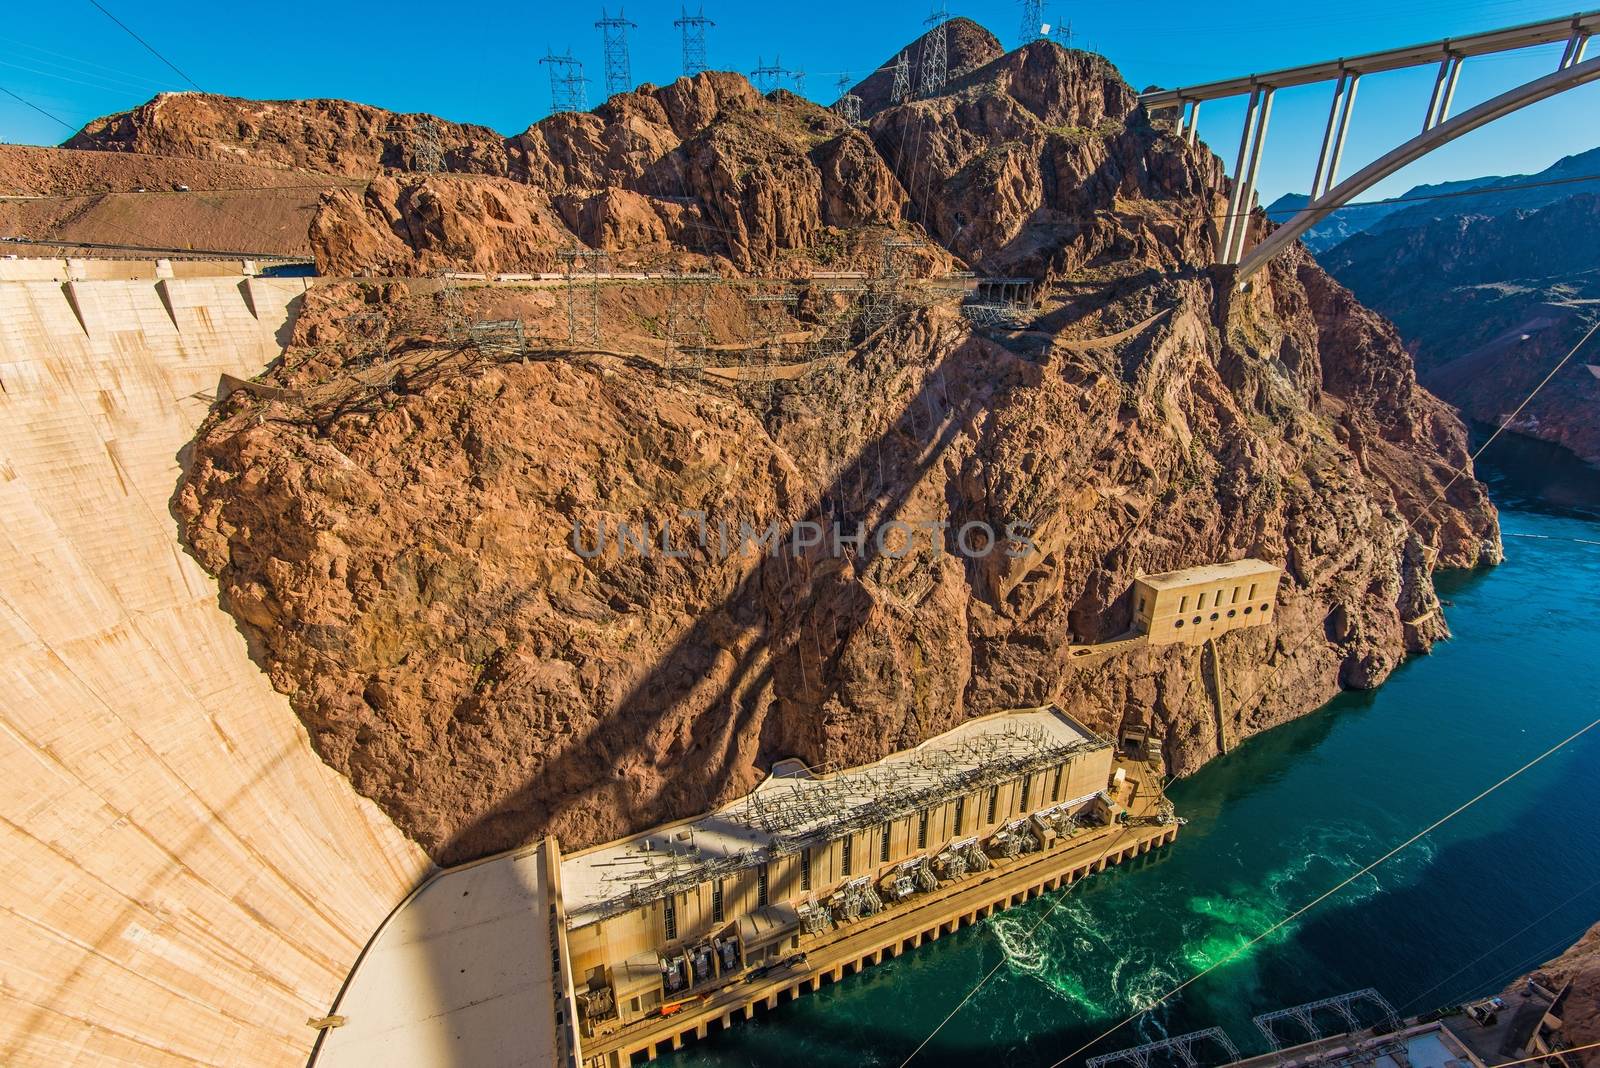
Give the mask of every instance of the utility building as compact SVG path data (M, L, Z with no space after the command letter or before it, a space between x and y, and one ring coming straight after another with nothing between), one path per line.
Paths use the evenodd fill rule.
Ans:
M1253 558L1232 562L1206 565L1140 577L1133 583L1134 625L1154 645L1182 642L1197 645L1224 632L1267 622L1275 610L1276 594L1282 568Z
M796 761L782 761L754 792L720 810L567 856L561 866L569 949L585 1031L594 1037L669 1013L735 981L852 934L867 917L883 916L1027 853L1048 852L1112 822L1114 749L1056 707L1042 707L986 716L872 764L834 772L814 772Z

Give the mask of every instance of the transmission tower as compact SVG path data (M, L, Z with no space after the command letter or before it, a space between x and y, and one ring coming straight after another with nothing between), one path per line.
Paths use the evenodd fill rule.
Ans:
M443 126L430 116L424 116L409 128L402 123L391 123L384 129L387 135L404 141L409 149L409 170L414 172L429 173L444 171Z
M571 247L557 252L564 269L569 332L569 341L575 345L579 340L580 299L579 286L583 286L587 296L587 317L589 321L589 340L596 345L600 343L599 273L605 268L606 252Z
M758 57L758 65L751 73L751 78L761 93L765 94L775 89L782 78L791 76L792 72L781 66L781 57L775 57L773 65L766 65L761 57Z
M1021 0L1022 14L1020 35L1020 45L1025 46L1042 39L1046 36L1043 27L1043 0Z
M794 92L799 96L804 96L806 73L803 69L799 69L792 72L792 82L794 86Z
M582 63L571 56L570 49L566 55L556 55L551 51L539 61L542 65L548 65L550 70L552 113L567 112L581 112L587 110L586 97L586 85L588 80L583 73Z
M846 72L841 75L836 84L841 94L832 109L851 126L861 126L861 98L850 91L852 84L850 74Z
M1074 46L1072 43L1076 36L1073 32L1070 21L1057 26L1054 32L1058 42L1063 48L1070 49Z
M682 65L684 77L690 77L707 70L706 47L706 29L716 24L704 16L702 7L696 16L689 16L685 8L681 8L682 17L674 22L674 26L681 29L683 58Z
M617 16L611 18L603 6L601 19L595 23L596 28L602 30L605 61L605 81L608 95L625 92L632 88L631 72L627 33L630 28L636 29L637 25L626 19L621 7Z
M903 103L910 97L910 69L908 55L903 51L897 58L894 69L894 78L891 93L891 103L898 105Z
M937 3L925 23L933 28L923 38L920 89L920 95L925 97L934 95L942 91L947 81L948 59L946 24L949 18L947 3Z

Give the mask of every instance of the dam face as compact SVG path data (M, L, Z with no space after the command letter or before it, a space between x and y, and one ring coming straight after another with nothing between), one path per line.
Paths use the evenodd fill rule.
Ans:
M222 374L250 378L277 356L307 281L246 277L239 266L154 265L0 259L0 731L0 945L0 1063L19 1066L85 1063L303 1065L316 1037L307 1020L324 1015L372 931L430 868L423 854L315 754L297 717L249 657L245 640L218 604L218 588L182 548L169 505L180 475L180 455L209 408Z

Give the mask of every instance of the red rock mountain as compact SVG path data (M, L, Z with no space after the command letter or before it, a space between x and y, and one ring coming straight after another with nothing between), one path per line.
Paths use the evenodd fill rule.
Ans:
M1497 559L1497 518L1470 470L1460 421L1422 388L1395 331L1296 251L1241 294L1211 262L1227 185L1218 159L1145 116L1133 92L1103 58L1041 42L1002 56L988 34L958 20L948 32L966 70L942 94L888 107L870 77L865 129L784 92L761 98L738 76L714 73L617 96L591 114L551 116L508 141L456 126L439 135L447 173L410 174L395 117L335 102L269 104L173 96L91 127L75 143L322 169L373 181L325 196L310 236L325 271L389 279L321 283L310 292L288 353L264 378L287 392L235 392L203 426L174 505L188 540L323 755L441 860L464 860L554 830L569 849L700 810L752 786L778 757L854 764L915 743L978 712L1056 699L1101 731L1148 723L1173 773L1189 772L1230 741L1315 709L1342 687L1369 687L1445 633L1431 570ZM1129 585L1138 574L1250 555L1285 564L1273 624L1225 635L1213 647L1092 647L1130 626ZM875 545L726 556L692 536L700 516L708 529L924 523L922 551L899 557ZM564 247L606 251L614 265L714 269L716 282L643 278L604 286L446 285L421 276L449 267L488 271L550 268ZM1020 328L972 325L949 268L1034 279L1041 297ZM574 551L573 530L667 520L678 555ZM1038 551L1018 558L957 552L954 532L971 522L1027 525ZM780 280L854 267L866 288Z

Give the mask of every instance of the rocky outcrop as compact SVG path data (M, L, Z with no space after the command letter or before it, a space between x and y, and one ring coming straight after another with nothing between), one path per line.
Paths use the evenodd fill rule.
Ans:
M1326 266L1361 298L1394 319L1403 336L1413 342L1418 371L1427 384L1474 419L1497 426L1510 418L1510 429L1564 446L1591 464L1600 465L1600 424L1590 415L1600 403L1600 358L1593 350L1557 367L1596 321L1595 302L1600 295L1600 196L1586 192L1532 211L1518 210L1499 216L1455 216L1353 237L1322 256Z
M985 28L969 19L958 17L945 22L948 75L957 78L1002 56L1005 51L996 37ZM906 56L912 95L922 95L919 90L924 48L929 36L924 34L893 55L889 56L866 78L856 84L850 91L862 99L862 115L869 117L891 106L895 66L902 51Z
M368 177L386 170L417 167L419 148L430 139L439 145L441 169L496 175L509 174L509 163L502 137L486 127L454 123L422 115L406 115L342 100L258 101L193 92L162 93L136 109L93 121L66 142L64 147L301 169L351 177Z
M1514 1006L1529 979L1537 978L1546 988L1558 992L1568 983L1572 985L1562 1008L1560 1034L1567 1049L1586 1046L1600 1041L1600 925L1596 925L1565 952L1536 971L1513 982L1504 992L1505 1001ZM1590 1049L1581 1053L1563 1055L1566 1063L1592 1067L1600 1064L1600 1050Z
M374 178L363 190L343 189L326 195L311 224L310 241L320 272L335 275L407 275L445 270L530 272L556 269L558 250L576 242L544 192L502 179L456 176L402 176Z
M175 507L191 544L323 754L442 861L464 860L553 830L568 849L701 810L751 787L778 757L855 764L913 744L978 712L1054 699L1106 734L1146 724L1175 774L1192 770L1233 740L1316 708L1342 687L1369 687L1445 633L1431 570L1496 560L1499 531L1451 412L1419 387L1395 332L1302 254L1289 254L1244 294L1213 268L1211 218L1225 189L1217 160L1147 120L1104 60L1038 43L969 74L947 95L880 112L864 134L787 93L753 100L708 81L678 82L676 112L653 90L540 129L541 144L570 146L516 202L508 182L452 176L394 181L369 202L328 203L345 261L427 265L489 249L474 265L534 254L516 242L529 227L562 225L588 243L708 249L726 277L849 262L877 271L883 234L929 228L918 276L944 269L944 251L1038 278L1047 295L1027 331L975 331L942 289L904 280L887 320L838 318L841 298L810 288L793 304L753 311L745 278L697 289L640 278L591 298L605 344L499 349L454 343L461 321L518 318L528 338L568 338L566 299L553 288L434 290L430 283L315 287L287 356L266 378L289 394L234 393L203 427ZM1226 634L1208 652L1183 646L1092 649L1130 626L1129 585L1138 574L1253 554L1286 565L1272 625ZM693 366L667 339L692 321L709 345ZM520 210L502 235L457 237L455 227ZM771 527L784 549L738 548ZM480 211L467 183L508 199ZM1012 540L973 542L975 523Z

